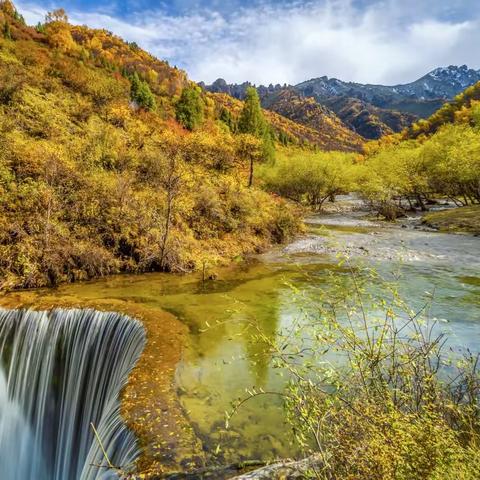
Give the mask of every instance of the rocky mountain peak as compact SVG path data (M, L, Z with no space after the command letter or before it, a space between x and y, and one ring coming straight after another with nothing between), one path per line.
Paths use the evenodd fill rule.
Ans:
M376 138L387 131L400 131L418 118L427 118L445 103L472 85L480 81L480 70L474 70L465 65L457 66L452 65L445 67L439 67L413 82L391 86L356 83L323 76L311 79L293 86L269 85L256 87L263 104L266 108L279 111L284 115L297 121L305 114L307 118L313 114L324 122L328 116L325 112L300 99L311 99L333 111L351 128L369 138ZM205 87L209 91L226 93L238 99L243 99L249 83L228 85L222 78ZM292 106L287 108L289 100Z
M427 74L426 76L437 82L447 82L451 84L457 84L464 88L480 80L480 70L471 69L466 65L459 66L451 65L447 67L440 67Z

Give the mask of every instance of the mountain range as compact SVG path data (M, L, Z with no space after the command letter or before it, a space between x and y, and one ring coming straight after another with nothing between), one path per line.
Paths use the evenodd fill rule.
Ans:
M469 69L466 65L458 66L436 68L417 80L410 83L391 86L366 84L344 81L324 76L305 81L296 85L282 85L256 86L247 81L241 84L228 84L224 79L218 79L210 85L200 84L203 88L214 93L225 93L242 101L249 86L257 88L263 106L301 124L314 128L326 118L335 115L350 129L367 139L376 139L387 134L401 131L419 119L429 117L443 105L468 87L480 81L480 70Z

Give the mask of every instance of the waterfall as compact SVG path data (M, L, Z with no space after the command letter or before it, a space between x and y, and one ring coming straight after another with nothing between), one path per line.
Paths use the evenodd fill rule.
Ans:
M91 310L55 310L48 312L0 309L0 480L101 480L118 478L117 474L106 467L106 460L90 424L94 425L110 460L114 466L130 469L138 454L135 437L124 425L120 416L119 395L144 346L145 335L142 323L119 314L98 312Z

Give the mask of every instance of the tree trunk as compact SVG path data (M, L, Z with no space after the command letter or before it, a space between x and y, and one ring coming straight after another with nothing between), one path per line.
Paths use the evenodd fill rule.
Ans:
M254 175L254 161L253 156L250 160L250 165L248 188L252 187L253 183Z
M160 268L162 271L165 270L165 260L166 248L168 240L169 233L171 220L172 205L173 201L173 196L171 192L168 192L167 197L167 208L164 233L162 238L162 242L160 260Z
M417 202L422 212L428 211L421 196L421 194L417 194Z

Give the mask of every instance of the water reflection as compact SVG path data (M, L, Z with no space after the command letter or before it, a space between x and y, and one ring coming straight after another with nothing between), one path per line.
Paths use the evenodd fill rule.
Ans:
M205 448L225 462L248 458L272 459L278 456L294 456L297 450L290 444L291 435L283 421L282 400L276 396L262 396L246 404L231 422L231 429L225 430L225 414L234 400L245 395L245 388L255 386L274 391L282 389L287 379L274 369L262 343L257 340L257 329L272 340L302 315L303 308L314 308L320 292L331 285L332 276L347 275L344 270L336 266L335 250L332 246L332 237L347 240L352 256L361 258L369 265L373 265L386 275L395 268L397 255L405 253L400 280L400 292L415 308L423 303L427 291L435 297L430 315L439 319L439 327L451 336L451 345L456 348L465 347L477 349L480 344L480 276L479 271L480 239L365 225L347 225L338 228L330 224L327 238L319 228L303 240L294 243L286 252L278 249L260 257L256 261L219 270L219 279L203 283L198 276L179 276L158 274L116 277L89 283L60 287L57 295L71 295L79 299L121 299L153 309L165 309L180 318L189 328L188 344L177 367L176 378L180 400Z

